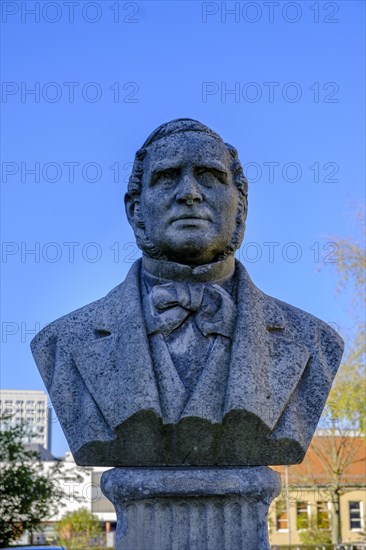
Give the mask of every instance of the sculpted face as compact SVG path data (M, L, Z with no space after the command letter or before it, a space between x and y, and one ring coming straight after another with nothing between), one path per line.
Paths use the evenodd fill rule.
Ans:
M236 218L239 196L230 168L231 159L224 143L215 138L200 132L189 131L168 136L157 141L148 147L144 162L144 171L140 201L140 209L145 225L145 231L151 242L170 260L194 266L214 261L230 242L236 226ZM137 223L130 204L127 210L131 224Z

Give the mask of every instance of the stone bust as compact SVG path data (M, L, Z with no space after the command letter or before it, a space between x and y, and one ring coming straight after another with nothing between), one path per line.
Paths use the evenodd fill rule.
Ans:
M162 125L153 132L137 152L125 199L127 216L143 254L132 266L125 280L105 297L49 324L31 342L32 351L76 461L80 465L123 466L216 466L293 464L302 460L313 435L342 356L343 341L330 326L304 311L264 294L253 283L244 267L233 255L243 240L247 210L247 183L236 149L205 125L190 119L177 119Z

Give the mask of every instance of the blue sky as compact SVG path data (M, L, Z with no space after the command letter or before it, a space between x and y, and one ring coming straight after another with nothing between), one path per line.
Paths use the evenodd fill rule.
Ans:
M347 299L336 294L333 236L358 236L351 204L364 201L364 18L364 1L320 2L113 2L108 0L99 2L75 1L72 8L66 2L2 2L2 132L7 137L2 149L2 346L1 387L16 389L45 389L28 347L35 329L102 296L124 278L133 260L140 255L124 215L123 198L134 153L154 127L173 118L190 117L206 123L237 148L250 182L246 238L237 256L244 261L255 283L264 291L330 322L346 335L352 326ZM68 448L59 425L55 421L53 452L60 455Z

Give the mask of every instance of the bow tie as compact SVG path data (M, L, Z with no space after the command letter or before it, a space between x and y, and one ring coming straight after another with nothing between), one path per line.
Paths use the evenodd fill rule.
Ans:
M236 307L230 295L219 284L185 283L170 282L162 285L155 285L145 300L146 324L148 334L161 333L167 336L182 324L190 315L194 315L194 319L198 328L205 336L216 333L231 338L236 318Z

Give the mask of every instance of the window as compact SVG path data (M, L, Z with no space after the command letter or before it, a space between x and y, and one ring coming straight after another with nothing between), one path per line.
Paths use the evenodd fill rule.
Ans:
M288 519L287 514L286 505L284 501L277 501L276 504L276 527L277 531L288 531Z
M303 501L298 501L296 504L297 530L306 529L309 527L308 503Z
M37 413L37 421L39 422L43 422L47 420L47 410L43 403L43 406L38 406Z
M358 501L350 501L349 504L349 514L350 526L350 530L361 530L362 528L362 502Z
M4 404L2 404L3 413L7 416L12 416L16 413L16 409L15 404L14 402L10 400L6 400Z
M326 529L324 530L330 529L330 519L328 507L328 503L326 502L317 502L317 507L316 505L317 513L317 527L320 529Z

